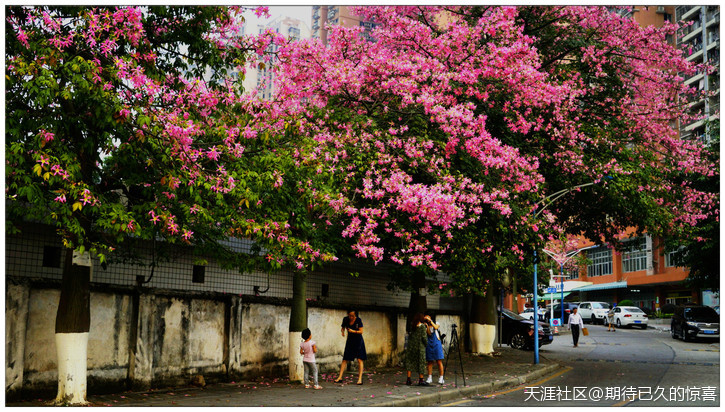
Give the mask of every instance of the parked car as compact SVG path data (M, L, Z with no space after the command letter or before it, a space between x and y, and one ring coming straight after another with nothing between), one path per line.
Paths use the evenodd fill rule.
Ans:
M617 306L614 310L614 321L617 327L628 326L638 326L643 329L647 329L648 317L639 307L631 306Z
M502 342L508 344L511 348L532 350L534 346L533 320L526 319L509 310L504 308L503 311L497 310L502 323L499 331ZM553 335L548 325L542 322L538 324L539 343L539 347L553 342Z
M532 320L533 320L534 312L534 308L526 308L525 310L519 313L520 316L527 319ZM543 320L545 311L543 308L539 308L538 311L539 316L539 320Z
M697 338L719 338L719 316L713 308L705 306L690 305L676 306L671 322L671 334L674 339L680 338L684 341Z
M577 307L577 305L573 303L568 302L564 302L564 318L561 323L566 326L572 309ZM555 304L553 310L553 316L555 319L561 317L561 312L562 308L561 304ZM552 315L550 307L545 314L545 319L546 323L550 323L551 315Z
M607 314L610 308L609 304L605 302L590 302L586 301L580 303L578 307L578 313L582 318L584 322L590 322L593 324L599 324L597 323L605 324L606 322Z

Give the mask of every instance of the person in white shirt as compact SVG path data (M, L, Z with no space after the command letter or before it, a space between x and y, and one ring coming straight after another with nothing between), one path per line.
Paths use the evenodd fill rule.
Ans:
M578 344L580 329L583 325L583 321L581 317L578 313L578 308L574 307L569 317L568 322L568 327L572 332L573 342L573 346L576 348Z

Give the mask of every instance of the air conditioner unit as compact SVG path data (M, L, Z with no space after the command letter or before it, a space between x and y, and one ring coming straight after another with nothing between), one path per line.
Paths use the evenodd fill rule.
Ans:
M657 8L656 13L661 14L665 14L665 7L663 6L657 6Z

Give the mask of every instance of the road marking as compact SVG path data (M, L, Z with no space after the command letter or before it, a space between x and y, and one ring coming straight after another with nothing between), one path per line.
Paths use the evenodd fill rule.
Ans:
M611 363L624 363L643 364L666 365L676 365L699 366L719 366L719 363L713 362L698 362L686 361L672 362L656 361L634 360L623 360L601 359L588 359L578 358L574 361L581 362Z
M481 396L484 398L493 397L521 390L530 387L540 386L542 384L548 381L564 374L568 372L574 368L567 367L562 370L546 378L532 384L524 384L518 387L507 390ZM453 406L474 401L476 399L470 399L466 400L457 401L452 403L440 405L444 407Z
M454 406L465 403L471 402L474 400L470 399L465 399L467 400L462 400L447 404L441 405L444 407Z
M689 351L706 352L720 352L719 349L685 349L685 351Z
M619 407L627 405L627 404L635 402L635 401L640 399L639 398L638 396L635 397L612 405L612 407Z

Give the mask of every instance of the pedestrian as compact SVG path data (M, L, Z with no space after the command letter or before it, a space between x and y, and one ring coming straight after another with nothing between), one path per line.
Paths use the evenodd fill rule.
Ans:
M444 359L444 353L439 329L440 325L434 322L429 315L424 317L427 329L428 340L426 348L426 354L428 377L426 381L428 384L432 383L432 375L433 363L437 362L439 373L438 384L444 384L444 368L442 360Z
M344 351L343 358L338 377L334 382L339 383L342 381L347 364L357 358L359 369L357 385L363 385L362 379L364 367L364 362L367 358L363 336L363 325L362 320L358 317L356 310L347 310L348 316L342 319L341 332L344 338L346 330L348 334Z
M421 313L416 313L413 318L411 324L411 329L409 333L408 343L405 355L405 362L407 373L406 385L412 385L411 375L414 370L419 376L418 386L426 386L430 385L423 379L427 368L426 355L426 348L428 340L426 330L428 329L424 323L424 315Z
M616 330L614 324L614 308L616 308L616 303L610 307L610 308L607 314L608 324L608 331L611 331L616 332Z
M568 326L572 333L573 341L573 346L576 348L578 344L580 329L583 325L583 321L581 317L578 313L578 308L574 307L571 311L568 321Z
M316 342L311 339L311 330L307 328L302 331L302 334L301 334L303 341L300 345L300 352L303 356L304 378L304 382L305 388L310 388L309 376L312 374L314 379L314 389L323 389L318 383L318 370L316 364L316 359L315 355L317 351Z

